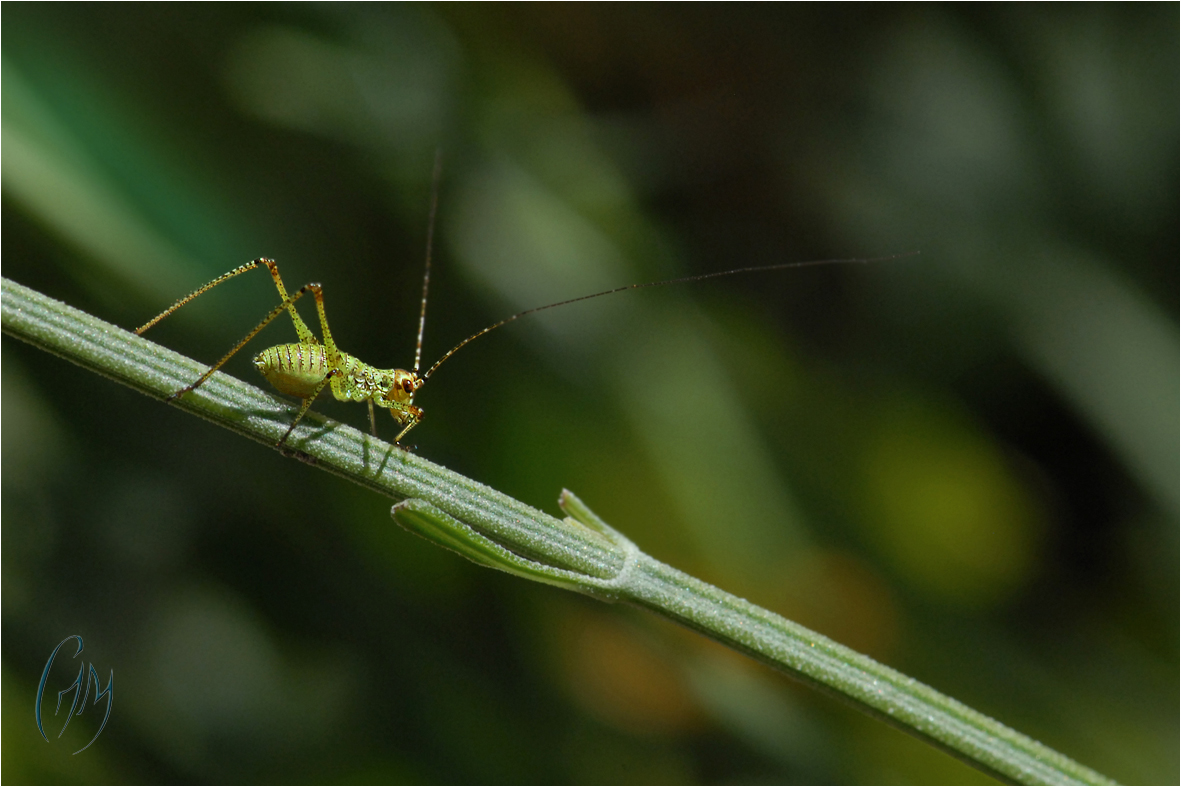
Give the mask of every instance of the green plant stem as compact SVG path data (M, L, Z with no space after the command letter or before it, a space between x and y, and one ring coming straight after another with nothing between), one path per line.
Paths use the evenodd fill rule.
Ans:
M650 609L819 688L1002 779L1024 783L1110 783L1106 777L900 673L805 628L655 560L601 520L570 492L563 492L559 503L569 516L561 521L481 484L347 426L310 412L280 450L399 501L391 513L401 525L483 565L612 601L624 601ZM198 377L206 369L192 360L8 280L2 283L2 331L163 401ZM172 404L272 447L294 417L297 408L253 386L220 373Z

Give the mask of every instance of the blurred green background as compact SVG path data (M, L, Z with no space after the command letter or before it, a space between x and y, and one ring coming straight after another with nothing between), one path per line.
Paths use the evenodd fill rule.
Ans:
M434 150L444 150L436 261L423 355L429 363L468 334L517 310L628 283L774 262L922 252L903 261L759 274L618 295L524 319L458 353L417 396L428 417L410 436L419 453L550 512L566 486L653 555L874 656L1124 782L1178 782L1178 6L705 6L119 5L5 4L3 32L3 275L131 329L208 279L261 255L277 258L289 287L322 281L332 330L341 347L382 368L412 364ZM985 778L942 753L654 617L480 569L395 527L385 500L5 337L3 341L3 780L7 782L971 782ZM72 633L85 637L84 658L116 676L112 720L91 750L69 756L97 728L90 710L52 745L40 740L31 712L39 674L53 646ZM152 330L152 340L212 363L278 301L261 272L214 290ZM322 399L315 409L364 430L366 408ZM280 319L254 348L295 340ZM263 386L244 352L227 371Z

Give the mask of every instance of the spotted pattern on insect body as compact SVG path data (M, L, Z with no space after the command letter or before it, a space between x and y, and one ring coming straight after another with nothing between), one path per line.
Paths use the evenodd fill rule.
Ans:
M391 416L400 424L409 428L422 421L423 411L413 404L414 393L423 385L423 380L415 372L398 369L377 369L346 353L340 353L337 368L341 370L341 376L331 382L334 396L341 401L371 401L375 406L389 409Z
M417 374L402 369L378 369L345 352L337 352L333 359L328 348L319 344L291 343L269 348L256 355L253 361L257 369L275 389L282 393L308 400L318 394L327 379L334 397L341 401L372 401L375 406L388 409L396 422L403 426L414 426L423 419L423 410L413 405L413 395L424 383Z

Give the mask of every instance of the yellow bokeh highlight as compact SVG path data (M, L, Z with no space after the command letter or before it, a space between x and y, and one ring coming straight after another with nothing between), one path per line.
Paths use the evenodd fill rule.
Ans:
M999 445L972 423L947 408L905 401L886 406L871 429L864 455L863 519L879 549L892 565L915 589L947 602L967 606L990 605L1008 596L1026 580L1033 567L1041 521L1040 506Z

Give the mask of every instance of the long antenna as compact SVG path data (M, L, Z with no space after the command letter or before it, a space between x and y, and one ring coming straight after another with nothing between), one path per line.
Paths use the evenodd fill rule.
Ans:
M760 272L825 265L846 264L866 264L900 259L920 254L918 251L873 258L834 259L780 263L763 266L744 267L725 271L701 274L645 283L632 284L563 301L529 309L512 315L474 334L461 342L440 358L423 376L424 381L430 377L442 363L472 341L494 330L525 316L546 310L629 290L680 283L686 283L743 273Z
M424 272L420 318L413 371L417 373L420 367L426 315L433 246L433 239L436 219L441 171L441 148L437 148L432 179L431 203L429 213L425 268Z

